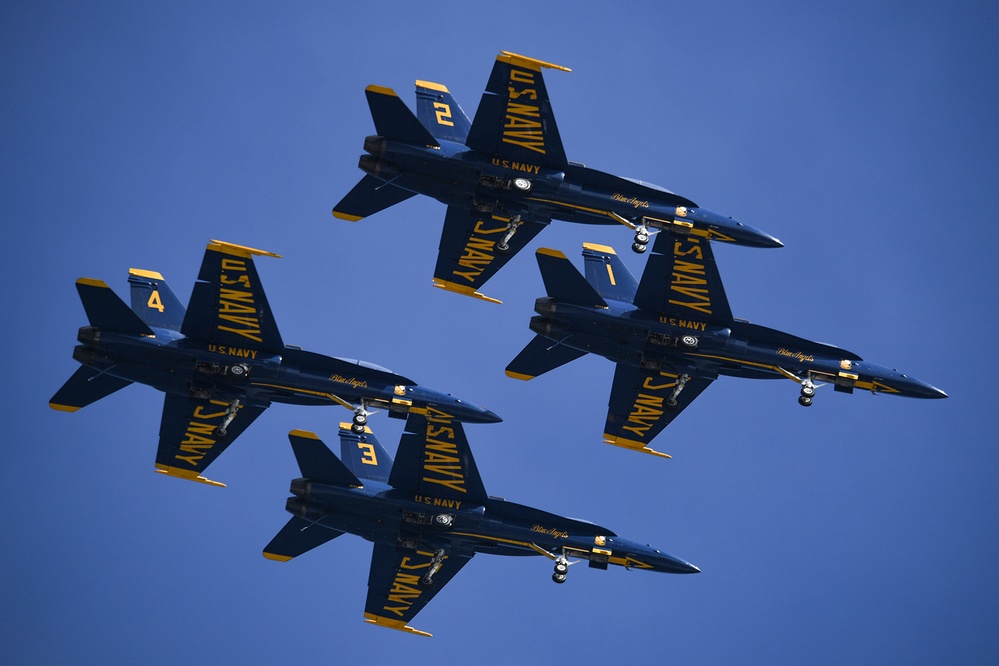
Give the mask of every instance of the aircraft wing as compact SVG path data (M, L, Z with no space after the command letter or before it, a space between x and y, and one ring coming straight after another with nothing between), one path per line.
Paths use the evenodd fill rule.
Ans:
M568 164L555 121L542 73L543 67L571 71L564 67L503 51L497 58L468 134L466 144L469 148L502 158L560 169Z
M633 301L639 309L671 315L682 319L728 326L734 321L712 251L710 241L696 236L679 236L661 231L657 236Z
M253 255L280 256L269 252L218 241L211 241L208 245L181 329L182 334L190 338L229 347L279 352L285 349L253 261Z
M173 394L166 394L160 429L160 437L156 460L156 470L163 474L220 486L225 486L200 475L266 408L243 405L239 407L235 417L227 427L225 436L217 435L216 430L226 416L227 402L189 397Z
M428 406L425 414L411 412L407 420L405 431L401 439L389 478L389 484L396 489L431 498L471 504L485 504L487 496L461 423L444 413Z
M509 249L502 252L495 247L506 234L510 218L487 213L478 213L466 208L452 205L448 207L441 236L438 259L434 275L435 286L451 291L493 302L501 302L479 293L478 289L516 254L522 249L546 226L549 220L540 221L532 219L525 213L521 215L522 223L508 242Z
M391 545L376 543L374 547L368 583L368 591L364 616L367 622L411 633L427 636L432 635L415 629L408 624L457 573L472 557L450 555L445 558L439 569L433 576L433 585L421 586L420 579L430 568L433 554L427 551L402 551Z
M647 370L624 364L617 364L610 396L608 414L604 431L604 442L618 446L665 457L671 457L651 449L647 445L713 381L713 377L698 375L690 378L676 399L676 406L671 407L666 403L677 385L678 374L657 370Z

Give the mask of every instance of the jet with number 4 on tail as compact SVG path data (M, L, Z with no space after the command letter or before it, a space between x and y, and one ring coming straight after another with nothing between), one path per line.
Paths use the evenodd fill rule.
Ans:
M473 121L469 120L444 85L417 80L417 115L413 114L392 89L369 85L366 94L377 134L366 138L358 167L367 174L332 210L335 217L354 222L421 193L448 205L434 275L434 286L498 303L477 290L554 219L587 224L621 224L635 231L633 250L644 253L652 229L681 229L697 237L757 247L781 247L781 243L769 234L703 208L688 199L654 185L601 172L567 160L541 71L546 68L570 71L564 67L503 51L497 58Z
M476 553L525 556L540 555L554 561L553 581L564 584L571 560L588 560L590 568L606 569L610 563L632 569L672 573L698 573L697 567L649 546L618 537L612 531L589 522L567 518L487 495L461 424L448 414L430 408L424 413L410 413L394 462L370 431L358 435L341 423L340 437L342 461L313 433L295 430L288 435L303 476L292 481L286 508L293 516L264 549L265 558L285 562L348 532L374 543L364 615L368 623L430 637L408 624Z
M328 357L283 344L253 261L254 255L279 256L272 253L218 241L210 241L186 311L158 272L130 269L131 309L103 281L82 277L76 283L90 325L80 328L73 358L83 364L49 402L52 409L74 412L136 381L166 392L155 470L168 475L218 485L201 474L272 402L305 405L340 405L354 411L353 427L362 432L371 409L383 409L399 419L434 405L470 422L497 422L502 420L490 411L417 384L382 367L356 360Z
M856 389L917 398L947 398L944 392L915 378L866 361L852 352L733 318L709 243L701 237L659 233L639 284L610 247L584 243L585 278L561 252L541 247L536 254L548 296L537 300L530 327L537 335L506 368L506 375L526 381L591 352L616 362L604 432L604 442L669 458L649 447L650 441L720 375L759 379L790 379L800 384L800 405L811 406L816 387L826 382L837 391L851 393Z

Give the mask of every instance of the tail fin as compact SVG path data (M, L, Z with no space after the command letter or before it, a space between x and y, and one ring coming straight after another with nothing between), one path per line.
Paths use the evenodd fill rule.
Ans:
M584 243L583 248L586 279L603 298L630 303L633 301L638 285L634 277L624 265L612 247L588 243Z
M418 118L436 139L456 142L464 144L467 138L471 123L457 102L446 87L440 84L417 80L416 85L417 107Z
M131 309L149 326L180 331L186 311L160 273L133 268L129 272L129 282L131 286Z
M364 434L357 434L352 431L349 423L341 423L339 433L341 445L341 456L347 468L359 478L387 483L393 463L393 459L385 450L370 429L366 427Z
M506 368L505 373L513 379L529 380L576 359L586 354L586 352L564 345L559 344L541 335L536 335L531 341Z
M388 140L420 145L433 146L439 145L431 134L392 89L379 86L370 85L366 89L366 95L376 130L377 135Z
M348 487L363 487L362 483L332 451L314 433L301 430L294 430L289 433L289 439L304 478L315 481Z
M578 305L597 307L607 307L606 303L600 295L566 257L562 252L546 248L540 248L535 252L548 295L560 301Z
M75 283L90 324L96 328L140 335L153 335L153 331L101 280L86 278L81 278Z
M48 405L53 409L60 411L74 412L127 386L133 382L112 376L96 369L85 366L81 366L50 400Z

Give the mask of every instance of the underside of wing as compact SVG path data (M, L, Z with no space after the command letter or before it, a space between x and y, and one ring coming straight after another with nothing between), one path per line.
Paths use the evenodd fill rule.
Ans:
M370 175L365 175L339 203L334 207L332 212L335 217L349 221L357 221L415 196L414 192L402 189Z
M181 329L182 334L190 338L234 347L281 352L284 346L253 261L253 255L280 256L269 252L213 240L208 244L202 264Z
M710 241L696 236L679 236L665 231L658 234L634 298L634 304L642 310L682 317L686 319L726 326L734 321L713 254Z
M649 446L650 442L712 382L713 378L702 376L691 377L661 370L646 370L624 364L617 364L610 396L608 414L604 430L604 442L618 446L664 457L671 456L652 450ZM681 384L681 390L677 393L677 386ZM675 405L670 404L675 399Z
M389 484L397 489L432 498L449 499L476 504L484 504L487 496L461 423L429 406L425 415L411 412L406 422L406 430L401 439L389 479Z
M529 380L578 358L586 354L586 352L555 342L550 339L537 334L528 344L508 365L505 371L507 375L515 379Z
M219 429L227 421L229 407L227 402L166 394L161 424L159 444L156 459L156 470L162 474L219 486L224 484L210 480L200 475L265 409L261 407L239 406L230 422L224 426L225 434L221 434Z
M473 120L466 143L469 148L500 157L561 169L565 167L567 161L552 110L542 73L542 68L553 68L569 72L567 68L507 52L501 52L497 59Z
M444 558L439 569L432 575L432 584L421 584L421 578L431 571L434 554L425 550L399 551L395 546L375 543L373 551L364 616L368 623L426 636L432 635L415 629L408 624L457 573L472 557L450 555Z
M52 409L70 412L76 411L121 389L131 384L131 381L118 378L96 369L81 365L75 372L51 399L49 404Z
M309 521L294 515L276 536L272 539L264 549L263 554L268 559L284 562L292 559L345 533L325 527L317 521Z
M540 222L522 215L520 220L513 222L511 218L489 213L478 213L464 207L448 206L442 232L437 263L434 274L434 284L443 289L493 302L499 302L480 293L478 289L547 226L547 220ZM507 236L510 230L514 230L513 236ZM505 240L506 250L501 249Z

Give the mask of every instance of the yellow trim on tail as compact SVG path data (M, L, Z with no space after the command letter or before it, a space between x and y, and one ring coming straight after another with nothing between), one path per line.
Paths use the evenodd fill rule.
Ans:
M75 282L79 285L92 286L92 287L109 288L107 284L103 281L98 279L88 278L80 278Z
M331 214L336 218L351 222L355 222L363 219L363 216L357 216L344 213L338 211L334 209Z
M163 280L164 278L160 273L143 269L131 268L129 270L129 274L134 276L141 277L158 280Z
M264 551L263 554L264 557L270 560L281 562L285 562L289 561L294 558L288 556L271 553Z
M422 636L433 637L430 633L418 630L410 626L406 625L403 621L374 615L368 612L364 613L365 622L379 626L393 629Z
M593 243L583 242L583 248L593 251L612 255L616 255L616 252L613 247Z
M267 251L217 240L211 240L207 246L207 250L248 258L254 255L267 256L281 259L281 255Z
M536 250L536 254L549 256L563 259L567 259L566 255L560 251L551 248L541 247Z
M353 425L351 422L340 422L339 425L340 428L346 430L350 430ZM364 429L365 434L373 434L373 431L365 424ZM318 439L318 437L315 438Z
M415 85L440 92L449 93L449 90L444 85L432 82L420 80L416 80Z
M641 442L634 440L627 439L622 437L612 436L605 433L602 439L604 443L652 455L669 459L673 456L653 450Z
M386 87L375 85L370 85L366 87L366 91L395 97L399 97L393 89Z
M469 296L493 303L502 304L500 300L486 296L481 293L476 291L471 287L443 280L439 278L434 278L433 286L449 291L463 295Z
M507 62L512 65L524 67L538 71L542 68L548 68L568 72L573 71L569 68L530 57L517 54L507 51L501 50L501 55L497 57L497 60Z
M303 438L310 439L318 440L320 439L314 432L297 429L293 429L293 430L289 432L289 436L295 436Z
M164 465L157 463L155 472L176 478L194 481L217 487L227 487L224 483L211 480L197 474L197 472Z

